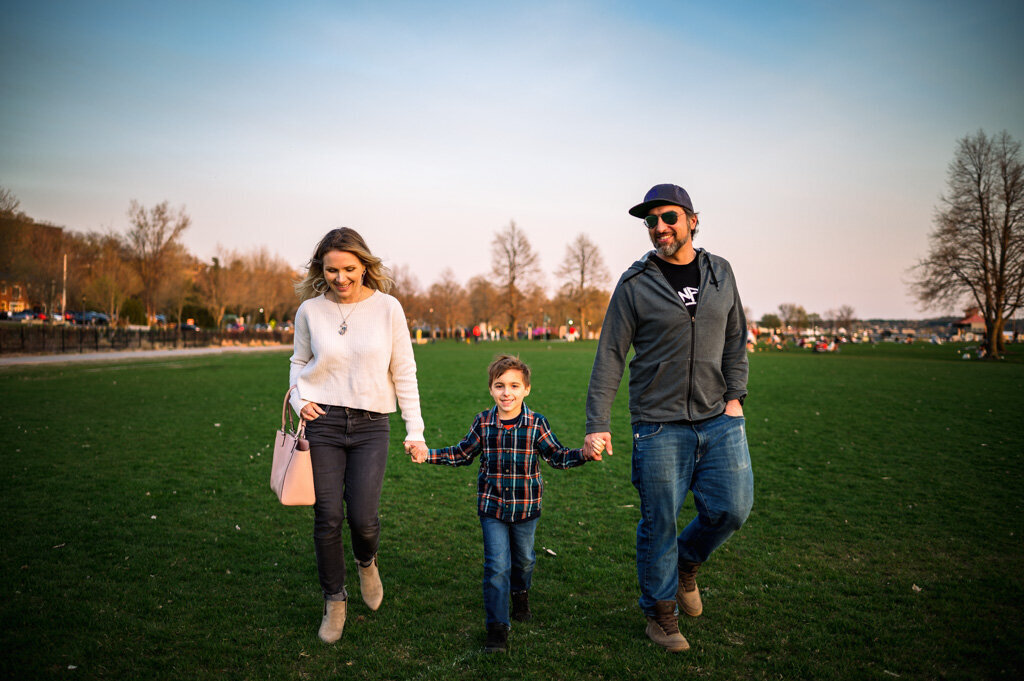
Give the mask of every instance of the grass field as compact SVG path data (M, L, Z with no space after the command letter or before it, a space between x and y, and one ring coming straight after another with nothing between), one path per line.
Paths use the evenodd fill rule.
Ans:
M634 537L638 501L630 482L629 420L623 388L613 415L614 456L567 472L545 468L545 510L537 532L538 563L531 598L535 621L514 626L509 657L483 655L482 544L474 503L476 469L412 465L402 451L403 428L396 415L382 503L384 606L374 614L354 597L342 642L326 647L315 638L321 606L312 543L312 509L279 507L269 488L270 443L287 379L287 352L184 359L0 369L0 494L1 676L5 678L174 679L691 679L1019 679L1024 672L1024 550L1022 546L1024 364L960 361L954 347L850 346L841 354L759 353L752 356L747 421L757 492L750 520L701 570L705 615L680 622L693 650L671 657L648 642L636 604ZM462 438L476 412L489 405L484 368L497 350L517 351L535 370L530 406L546 415L563 443L579 447L584 433L584 400L594 344L425 345L416 349L428 443L436 447Z

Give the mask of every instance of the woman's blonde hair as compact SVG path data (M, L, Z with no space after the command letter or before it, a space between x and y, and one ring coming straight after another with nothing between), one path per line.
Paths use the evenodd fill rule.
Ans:
M353 253L366 268L363 285L386 294L391 290L394 282L390 275L390 270L383 266L381 259L373 255L359 233L349 227L341 227L330 231L319 242L312 257L308 263L306 276L295 284L296 293L302 301L324 293L329 289L323 271L323 258L329 251L343 251Z

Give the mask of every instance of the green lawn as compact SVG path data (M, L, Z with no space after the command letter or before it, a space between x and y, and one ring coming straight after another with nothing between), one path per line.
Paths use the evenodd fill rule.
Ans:
M3 514L0 551L0 677L9 678L210 679L629 679L1017 679L1024 673L1023 420L1024 364L961 361L956 347L848 345L841 354L754 353L746 411L756 486L755 507L746 526L715 554L699 575L706 614L680 624L693 649L673 657L647 641L637 605L633 540L639 502L630 483L629 420L623 388L613 416L614 456L567 472L545 468L545 511L537 532L538 562L531 599L535 620L514 626L509 657L483 655L482 548L474 501L476 467L416 466L403 454L397 416L382 503L384 606L373 614L355 597L341 643L325 647L316 637L321 605L312 544L312 509L279 507L269 488L270 443L287 380L286 351L165 360L0 369L0 502ZM485 344L474 346L441 343L416 348L428 445L452 444L465 434L475 413L489 405L485 366L497 351L517 351L535 370L529 406L546 415L563 443L579 447L584 433L584 400L595 344Z

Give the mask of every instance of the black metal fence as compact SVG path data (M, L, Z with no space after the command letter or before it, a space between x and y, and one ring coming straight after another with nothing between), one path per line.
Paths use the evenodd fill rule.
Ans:
M97 352L133 349L163 349L205 347L226 344L257 344L261 342L291 344L293 340L293 331L254 331L234 332L201 330L153 329L142 330L103 326L93 326L10 324L0 324L0 354L44 354Z

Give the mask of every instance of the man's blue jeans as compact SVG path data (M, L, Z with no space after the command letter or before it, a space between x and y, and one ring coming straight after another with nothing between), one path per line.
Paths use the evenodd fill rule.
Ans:
M678 582L678 565L681 560L701 564L744 523L748 516L753 503L753 477L743 418L723 415L698 424L637 422L633 427L634 441L632 464L632 480L640 495L641 516L637 529L637 566L640 591L639 605L646 614L653 614L656 600L674 600ZM689 490L693 491L697 515L678 535L677 518Z
M486 624L500 623L509 626L509 605L510 593L528 590L531 585L532 575L536 561L534 547L534 536L539 517L528 521L513 523L507 523L495 518L480 516L484 545L484 566L483 593L486 615Z

